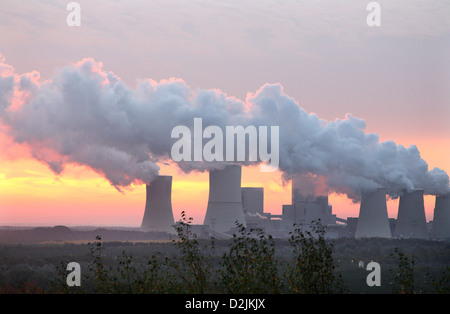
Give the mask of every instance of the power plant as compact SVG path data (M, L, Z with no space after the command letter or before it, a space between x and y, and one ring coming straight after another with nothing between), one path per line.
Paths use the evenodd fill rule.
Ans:
M315 195L315 193L311 191L303 191L301 187L305 184L304 180L308 183L308 177L295 177L292 181L292 205L283 205L283 209L282 216L284 228L291 231L297 226L301 225L306 230L310 230L310 228L314 222L319 222L323 225L327 226L336 224L336 215L332 215L332 208L328 202L328 195Z
M446 195L438 196L437 195L435 203L434 214L431 233L433 238L440 239L446 239L450 238L450 194Z
M406 192L400 196L399 206L397 220L394 234L396 237L411 238L418 238L425 239L429 237L427 227L424 206L423 190L414 190L410 192Z
M264 187L241 187L242 168L238 165L228 165L223 169L209 171L209 194L205 217L202 225L194 225L197 231L205 236L209 235L229 237L236 231L236 222L248 228L258 228L278 238L289 237L290 232L299 226L304 230L310 231L313 223L318 221L326 227L326 237L331 238L347 237L364 238L391 238L450 239L450 195L437 196L435 202L433 223L427 224L424 207L424 190L416 190L405 192L400 196L397 219L388 218L387 205L387 193L385 188L379 188L361 195L359 217L338 218L332 211L327 192L317 193L309 188L308 179L301 183L302 177L292 179L292 193L291 204L282 205L282 214L273 214L264 212ZM141 229L145 231L158 231L173 232L174 219L171 201L172 176L158 176L155 180L146 186L146 204Z
M241 166L234 165L230 165L222 170L214 170L209 172L209 196L206 214L204 221L204 225L208 225L213 232L227 232L236 227L236 221L246 227L246 223L242 204L241 187Z
M174 219L173 215L171 199L172 181L172 176L158 176L154 181L146 185L146 201L145 210L141 226L141 229L145 231L154 231L173 232Z
M355 236L357 238L377 237L384 238L390 238L391 236L387 211L386 198L386 189L380 188L372 192L363 193L361 199L359 216L356 229Z
M264 212L264 189L261 187L242 187L241 190L242 203L244 212L244 214L258 214L262 215Z

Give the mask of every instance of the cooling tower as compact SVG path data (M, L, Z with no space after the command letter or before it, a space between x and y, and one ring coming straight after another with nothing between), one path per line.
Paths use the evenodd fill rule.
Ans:
M145 211L141 227L145 231L158 231L173 232L174 219L172 209L171 199L172 177L170 176L158 176L152 183L146 186L146 202Z
M437 196L435 202L434 214L432 228L432 237L439 239L446 239L450 238L450 194L442 196Z
M244 213L256 213L263 214L264 200L264 189L261 187L241 187L242 203Z
M380 188L371 193L367 193L363 194L361 200L359 217L356 229L355 236L356 238L373 237L390 238L391 234L387 212L386 197L386 191L384 188Z
M236 227L236 221L246 226L242 204L241 195L241 167L236 165L231 165L222 170L214 170L209 173L209 197L207 209L204 222L204 225L208 225L211 230L219 232L226 232L235 227Z
M396 237L411 238L428 238L428 234L425 215L424 205L423 190L414 190L411 192L406 192L400 196L399 206L396 225L394 234Z

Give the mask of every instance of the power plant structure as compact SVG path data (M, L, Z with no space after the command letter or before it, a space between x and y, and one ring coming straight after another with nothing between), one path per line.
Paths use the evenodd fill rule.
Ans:
M258 214L263 215L264 211L264 189L261 187L242 187L241 190L242 203L244 212L244 214Z
M209 196L206 214L204 221L204 225L208 225L211 230L215 232L228 232L236 227L236 222L246 227L246 221L244 216L244 212L242 204L241 187L241 166L235 165L228 165L222 170L214 170L209 172Z
M387 209L386 188L380 188L368 193L363 193L361 198L359 217L338 218L332 211L332 207L329 203L328 194L316 193L309 188L307 181L300 183L295 178L292 182L292 193L291 204L282 206L282 214L273 214L264 212L264 187L241 187L241 180L242 170L240 165L229 165L221 170L213 170L209 172L209 193L206 214L202 225L194 225L196 231L200 232L205 236L211 235L228 238L236 231L236 222L250 229L259 228L275 237L286 238L296 228L300 226L302 230L309 231L314 221L319 221L326 229L325 237L332 238L346 237L365 238L391 238L450 239L450 195L436 196L433 221L429 232L425 216L424 203L424 190L416 190L406 192L400 196L397 219L388 217ZM174 233L174 219L171 200L172 176L158 176L155 180L146 186L146 200L145 211L141 227L145 231L160 231Z
M312 225L317 222L325 226L329 226L336 225L337 216L332 214L332 207L328 201L328 195L314 195L311 190L304 192L301 187L305 185L305 182L300 182L303 180L310 180L306 177L295 177L292 181L292 205L283 205L282 210L283 208L282 214L283 228L287 231L291 231L301 225L304 230L310 230Z
M264 187L242 187L241 190L242 203L244 214L245 220L248 228L253 229L258 229L270 230L270 226L266 224L268 221L267 216L264 212Z
M292 230L296 226L301 225L309 229L315 222L319 222L324 226L336 224L336 215L332 214L332 207L328 203L328 196L316 196L318 197L307 198L300 200L296 199L291 205L283 205L282 217L284 228Z
M423 190L417 189L412 191L403 193L400 197L399 206L396 225L394 235L395 237L410 238L418 238L425 239L429 237L426 221L424 205Z
M434 215L432 225L431 234L433 238L438 239L450 239L450 194L445 195L437 196L435 202Z
M145 231L152 231L173 232L174 219L171 200L172 180L172 176L158 176L154 181L146 185L146 201L145 210L141 226L141 229Z
M382 188L379 188L372 192L363 193L361 197L360 210L355 234L355 238L379 237L382 238L391 238L391 232L388 218L386 200L386 189Z

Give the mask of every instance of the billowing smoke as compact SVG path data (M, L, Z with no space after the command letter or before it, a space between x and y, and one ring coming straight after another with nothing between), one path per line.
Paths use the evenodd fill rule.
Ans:
M103 70L101 63L88 58L59 70L51 80L41 82L37 72L18 74L0 58L0 119L8 134L18 143L24 143L30 147L35 158L47 164L56 173L62 172L66 164L73 163L87 166L101 174L119 190L134 184L151 182L159 170L158 163L171 161L171 148L175 141L170 135L174 127L182 125L192 128L194 118L202 118L204 126L213 125L225 129L229 125L279 126L279 168L287 180L295 175L310 175L326 178L327 190L345 194L355 199L364 191L384 186L390 195L395 197L407 190L418 188L424 189L426 194L445 194L449 192L449 177L443 170L436 168L430 170L415 146L407 148L390 141L380 143L378 135L365 133L365 121L349 114L343 119L328 122L302 109L294 99L285 94L280 84L266 84L244 101L228 96L219 90L193 90L180 79L173 79L157 82L150 80L141 80L135 89L130 88L112 72ZM183 162L179 163L180 168L186 171L196 170L201 171L224 166L224 162Z

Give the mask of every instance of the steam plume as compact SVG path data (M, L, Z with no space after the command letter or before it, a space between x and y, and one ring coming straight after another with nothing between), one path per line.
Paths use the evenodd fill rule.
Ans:
M328 190L346 194L351 198L356 199L362 192L382 187L394 198L407 190L422 188L426 194L440 195L450 192L448 175L439 168L429 169L416 146L404 147L391 141L381 142L377 134L364 132L366 121L348 114L343 118L328 122L302 109L294 99L285 94L280 84L266 84L254 93L249 93L245 101L230 97L219 90L192 90L182 79L171 79L158 82L149 79L140 81L134 90L130 88L114 73L104 70L101 62L88 58L59 70L51 80L41 82L38 71L19 75L0 56L0 119L8 133L17 143L24 143L30 146L35 158L45 163L56 173L61 173L67 163L84 165L103 175L109 182L119 190L135 183L149 183L159 172L158 163L169 160L172 145L171 130L178 125L192 126L194 118L201 117L205 126L216 125L224 129L228 125L279 126L280 169L286 179L294 175L313 175L325 178ZM183 162L178 165L186 171L223 167L223 163L193 162Z

